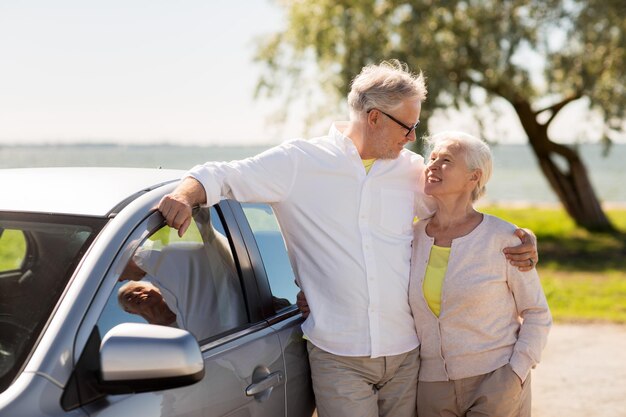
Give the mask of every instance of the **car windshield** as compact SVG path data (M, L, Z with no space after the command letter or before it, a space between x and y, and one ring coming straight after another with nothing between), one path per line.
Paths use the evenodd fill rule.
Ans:
M42 215L18 213L0 213L0 392L4 391L18 374L29 356L40 334L45 327L57 303L76 267L92 240L105 223L104 219L67 216Z

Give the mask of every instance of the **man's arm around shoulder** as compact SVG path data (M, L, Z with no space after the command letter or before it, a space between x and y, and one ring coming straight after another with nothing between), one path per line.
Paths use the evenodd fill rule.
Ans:
M518 229L515 230L515 235L520 239L521 243L520 245L512 247L508 247L504 249L504 253L511 265L516 267L523 272L532 270L539 260L537 248L537 241L536 237L532 231L528 229Z

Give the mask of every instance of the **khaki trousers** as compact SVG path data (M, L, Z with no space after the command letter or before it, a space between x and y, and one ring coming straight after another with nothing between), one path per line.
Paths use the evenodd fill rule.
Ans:
M471 417L485 416L500 417L531 417L531 402L530 373L523 384L508 364L487 374L456 380L437 382L428 382L418 381L418 417L458 417L462 416Z
M307 343L311 368L311 373L317 408L318 417L416 417L416 401L417 379L419 367L419 348L404 354L377 358L363 357L351 357L335 355L318 348L309 341Z

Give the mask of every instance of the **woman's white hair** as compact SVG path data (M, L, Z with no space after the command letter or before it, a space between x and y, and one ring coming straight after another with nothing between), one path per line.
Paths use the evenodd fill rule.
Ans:
M489 146L482 140L467 133L455 131L446 131L435 134L426 139L432 151L436 151L441 144L457 144L463 151L465 161L470 171L479 170L481 175L476 186L471 195L471 201L476 201L486 193L486 185L490 178L493 170L492 155Z
M391 111L401 106L403 101L410 99L418 99L423 102L426 98L427 91L423 74L412 74L409 70L407 65L397 60L389 60L377 65L366 65L362 70L352 81L348 101L351 119L356 119L362 113L375 108L385 111Z

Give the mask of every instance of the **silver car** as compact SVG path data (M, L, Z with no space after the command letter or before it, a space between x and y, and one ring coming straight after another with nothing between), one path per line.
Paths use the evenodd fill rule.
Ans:
M294 304L298 290L276 219L268 204L240 204L227 199L214 206L195 209L192 225L181 239L154 208L165 194L175 189L183 171L103 168L0 169L0 408L0 416L312 416L314 407L306 349L300 328L302 318Z

